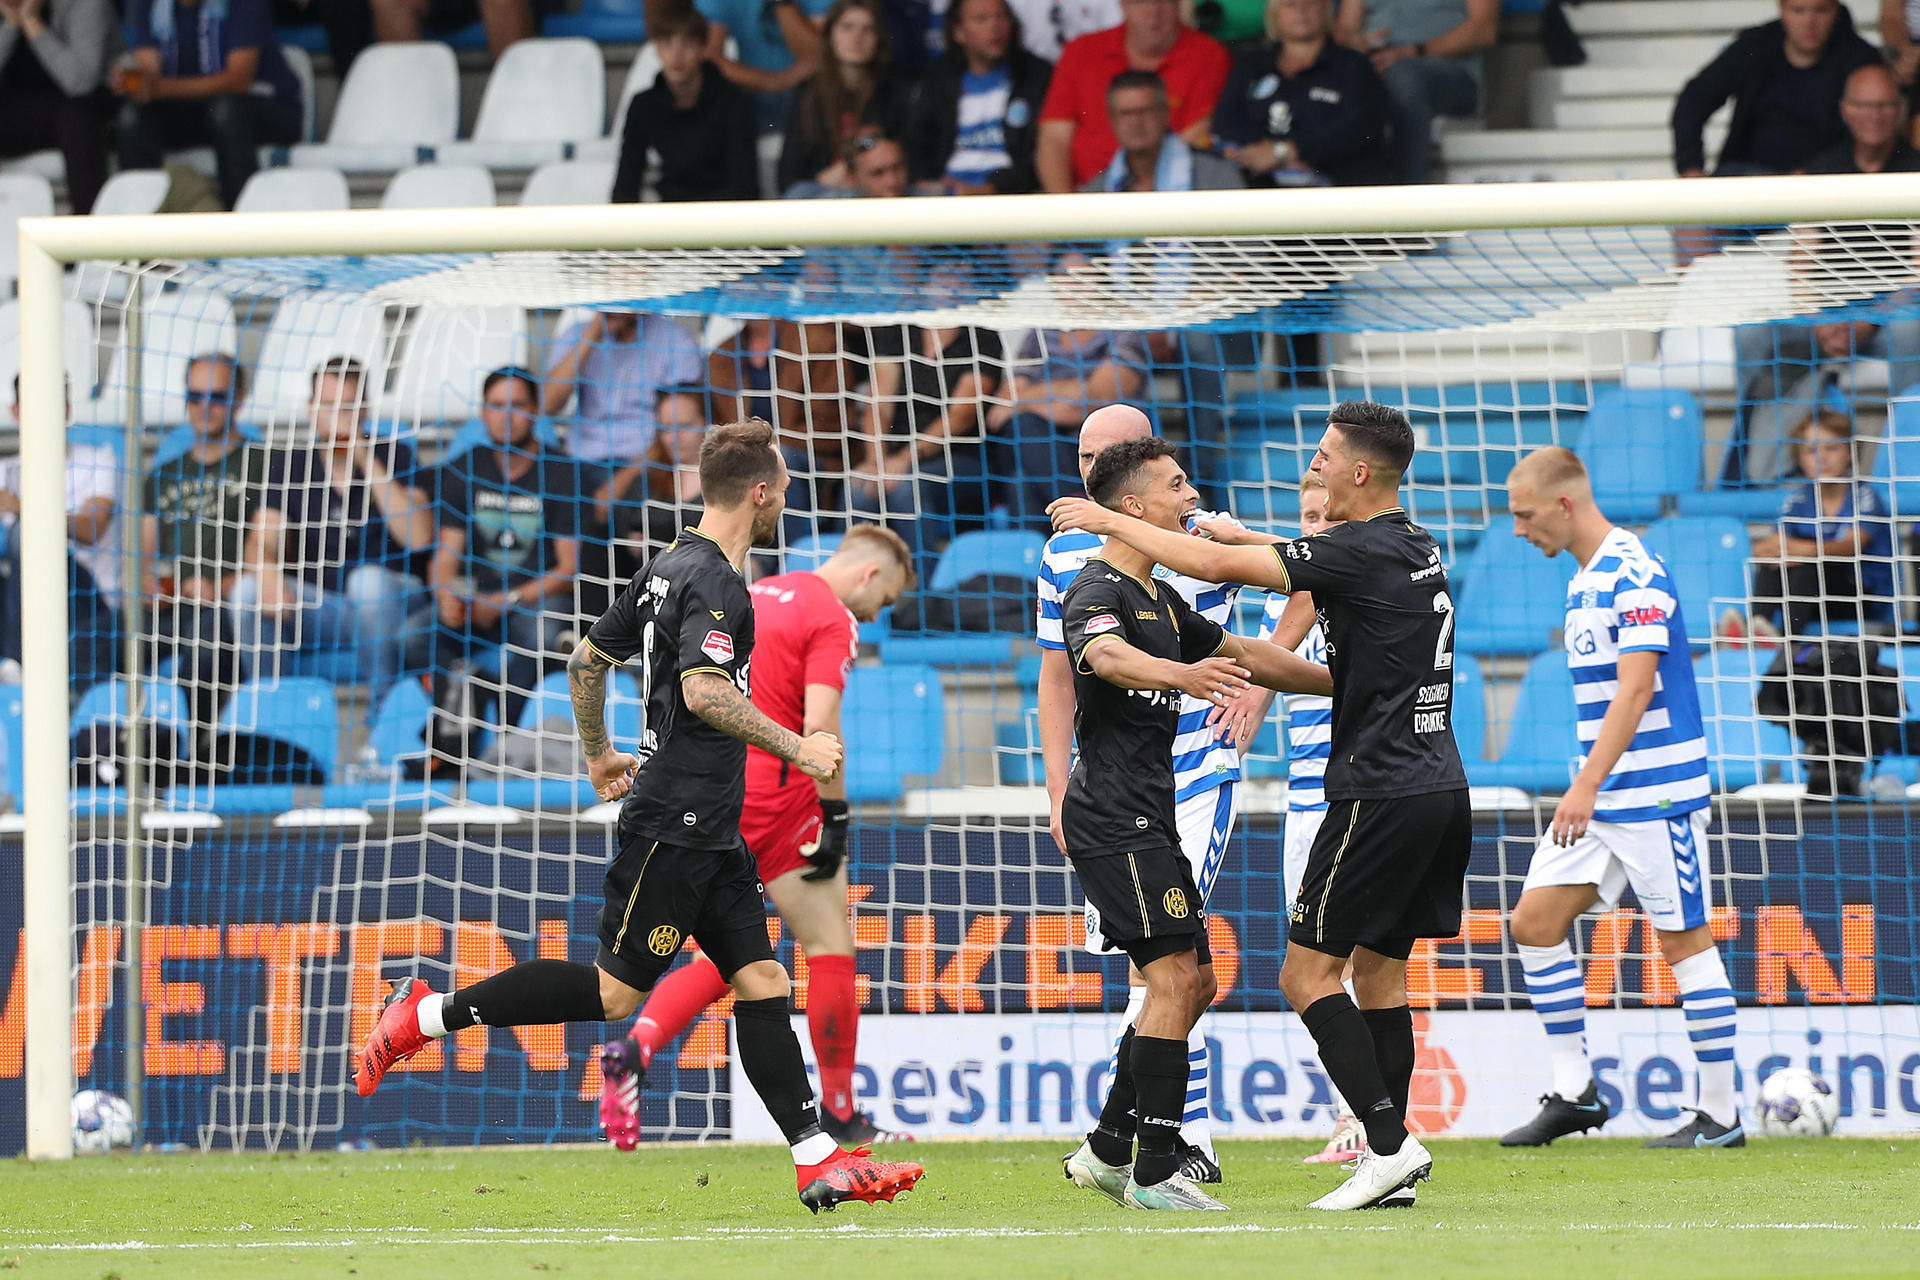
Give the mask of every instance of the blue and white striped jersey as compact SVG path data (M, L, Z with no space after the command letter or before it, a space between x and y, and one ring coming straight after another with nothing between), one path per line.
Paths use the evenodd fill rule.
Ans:
M1215 740L1206 722L1210 704L1183 694L1174 748L1173 761L1176 801L1182 801L1227 782L1237 782L1241 777L1239 753L1232 745ZM1100 536L1075 529L1054 534L1046 544L1037 581L1036 641L1044 649L1065 650L1061 606L1067 587L1104 542ZM1227 626L1241 586L1206 583L1156 566L1154 578L1167 584L1200 614L1223 627ZM1195 521L1225 518L1199 511Z
M1633 533L1616 527L1569 583L1566 605L1565 648L1574 684L1582 764L1618 691L1618 655L1642 650L1660 653L1654 693L1631 741L1600 790L1594 818L1612 822L1637 822L1669 818L1707 806L1711 790L1703 724L1684 622L1666 564Z
M1331 753L1332 723L1332 698L1318 695L1289 693L1281 695L1285 712L1288 770L1288 808L1295 812L1325 810L1324 776ZM1308 661L1323 666L1328 662L1324 635L1317 621L1293 652ZM1270 641L1290 597L1276 594L1269 596L1258 637Z

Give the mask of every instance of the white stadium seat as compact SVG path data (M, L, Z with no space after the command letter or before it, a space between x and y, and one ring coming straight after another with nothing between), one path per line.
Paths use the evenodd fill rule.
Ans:
M0 161L0 175L35 175L46 178L50 183L64 180L64 161L60 151L47 149Z
M606 97L604 60L597 44L582 38L521 40L508 47L497 62L487 84L471 139L440 146L437 157L445 161L483 164L491 168L527 169L565 158L568 146L604 136Z
M94 359L94 324L91 310L79 302L68 299L62 302L63 352L76 412L88 402L95 374ZM11 401L13 379L20 370L20 305L16 299L0 303L0 395Z
M250 400L242 410L242 419L278 431L305 432L311 369L336 356L356 358L367 370L369 390L377 392L385 383L390 347L387 336L382 303L326 297L296 297L281 301L269 323L255 366L257 378Z
M187 363L193 355L217 352L233 355L238 351L238 332L230 298L216 291L198 288L166 290L156 288L143 293L143 357L140 363L142 419L146 426L167 426L184 421L184 386ZM82 407L76 383L76 420L100 423L124 422L129 378L124 326L107 375L93 404Z
M653 43L649 42L640 47L629 69L610 119L606 136L577 143L573 154L575 159L617 161L629 104L637 94L652 86L663 66ZM737 62L739 55L737 41L730 34L723 44L723 57ZM650 173L646 185L651 186L657 175Z
M496 194L491 172L479 165L454 165L424 164L406 167L397 172L389 182L382 196L380 207L384 209L461 208L490 207L496 203Z
M154 214L159 210L169 191L170 179L163 169L121 170L108 179L98 195L93 211L95 215L137 216ZM117 303L124 300L127 276L108 263L83 262L75 265L66 290L69 296L91 303Z
M530 175L519 199L522 206L559 206L605 204L609 202L615 173L615 161L564 161L542 165Z
M299 87L301 98L302 118L297 143L310 143L315 136L317 113L316 81L311 56L305 49L292 45L281 45L282 54Z
M421 148L436 148L456 138L459 119L459 81L454 52L440 42L397 42L371 45L356 59L341 89L326 142L293 147L290 162L299 167L336 168L349 173L395 171L417 162Z
M481 380L489 371L507 365L526 365L528 342L525 311L518 307L479 308L426 305L416 311L395 373L392 391L379 402L378 417L410 424L463 421L477 412Z
M54 197L51 183L44 177L35 174L17 173L0 176L0 296L11 295L12 283L18 276L17 223L21 218L51 216L54 210Z
M260 169L247 182L235 203L234 212L253 213L345 210L351 207L350 193L344 176L337 170L309 168Z

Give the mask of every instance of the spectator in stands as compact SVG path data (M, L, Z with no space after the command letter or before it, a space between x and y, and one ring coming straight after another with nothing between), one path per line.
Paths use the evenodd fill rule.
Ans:
M862 198L898 198L908 195L909 167L905 150L900 143L883 135L869 133L856 138L849 144L845 156L852 188L849 194ZM880 254L887 255L891 251L875 246Z
M1779 19L1743 31L1680 91L1672 115L1676 170L1684 177L1700 177L1707 172L1702 133L1709 118L1731 98L1734 105L1726 139L1712 172L1717 176L1802 172L1819 154L1848 139L1839 106L1849 74L1858 68L1879 61L1879 53L1856 33L1849 12L1836 0L1779 0Z
M891 137L901 136L908 106L909 88L892 73L890 35L878 0L835 0L824 21L825 47L820 67L801 87L795 97L778 170L778 188L789 197L842 194L854 187L845 149L867 128Z
M300 88L281 51L266 0L133 0L130 9L132 56L114 69L109 87L124 99L116 121L120 165L124 168L160 168L169 150L205 145L214 149L222 203L230 209L258 165L257 149L264 145L289 145L299 140L303 108Z
M248 390L244 371L230 354L214 353L195 356L186 368L186 414L194 442L184 455L156 464L145 479L141 500L142 596L153 608L146 626L148 671L171 659L200 732L210 736L219 712L238 680L237 648L227 620L227 604L242 569L244 536L262 502L270 466L268 449L243 437L235 418Z
M1848 136L1811 159L1805 171L1812 174L1920 172L1920 156L1908 137L1906 104L1892 70L1877 61L1860 66L1847 77L1839 109Z
M625 117L612 198L615 203L639 202L650 151L659 154L658 196L663 202L753 199L759 195L753 100L704 59L709 23L696 9L672 7L656 17L648 34L663 66L654 83L632 98Z
M1170 108L1166 86L1159 76L1150 71L1128 70L1115 75L1107 90L1109 126L1117 147L1104 169L1081 188L1090 192L1184 191L1245 188L1246 182L1236 164L1192 147L1169 128Z
M1204 146L1210 130L1208 121L1232 63L1223 45L1181 23L1178 0L1122 0L1122 25L1078 38L1065 48L1051 81L1042 112L1035 160L1042 188L1049 192L1064 193L1082 189L1111 163L1117 145L1109 120L1107 89L1115 76L1128 69L1155 72L1167 88L1170 126L1191 146Z
M1920 7L1910 8L1906 0L1880 0L1879 27L1884 55L1897 82L1904 90L1910 106L1920 105L1920 41Z
M477 21L483 25L490 56L496 59L514 42L538 35L540 15L552 6L545 0L367 0L372 9L374 33L381 42L421 40L429 29L438 32L453 31Z
M370 0L271 0L275 22L281 26L320 25L325 33L326 48L335 78L343 82L358 54L375 41Z
M1034 160L1039 115L1053 67L1021 46L1020 23L1006 0L953 0L945 14L946 53L922 75L914 100L906 141L911 176L916 183L935 184L948 195L1027 193L1039 189Z
M1028 335L1015 355L1007 385L1007 402L992 404L986 415L986 429L1004 441L1014 455L1012 469L995 468L1003 478L1002 495L1017 524L1041 528L1048 524L1044 509L1078 474L1076 443L1079 425L1091 408L1134 398L1144 386L1151 357L1143 334L1102 330L1035 330ZM1056 276L1086 264L1081 254L1066 254L1055 266Z
M1790 492L1782 506L1776 531L1753 538L1752 631L1758 635L1805 636L1839 622L1859 622L1871 631L1891 628L1895 590L1893 529L1885 488L1857 477L1854 437L1846 416L1824 407L1808 415L1793 433L1795 461L1806 482ZM1747 630L1734 610L1720 618L1720 634L1741 635Z
M822 40L818 25L828 0L695 0L696 7L709 20L708 57L734 85L756 94L758 131L763 135L784 132L790 111L793 91L818 69L822 53ZM737 45L738 59L726 56L725 43L731 37Z
M1332 0L1269 0L1266 11L1269 42L1240 55L1213 114L1213 132L1229 157L1251 176L1253 186L1374 185L1394 181L1394 160L1389 141L1389 99L1383 82L1366 55L1332 40Z
M77 213L88 213L107 177L107 134L113 103L105 88L109 67L122 42L118 13L111 0L0 0L0 121L0 159L11 159L50 147L61 152L71 208Z
M1389 97L1399 180L1413 184L1431 181L1434 118L1470 116L1479 109L1483 69L1480 53L1498 40L1500 0L1342 0L1338 21L1340 42L1370 53L1373 65L1384 81Z
M575 458L607 470L645 455L656 427L655 408L663 387L699 383L705 363L694 337L669 318L628 308L606 308L563 332L554 344L563 354L551 364L537 401L546 415L557 418L571 400L575 402L568 451ZM592 490L605 475L596 475L580 488Z
M120 488L118 455L109 447L70 442L66 469L69 599L69 681L77 691L111 676L118 661L118 599L121 559L116 513ZM19 533L20 479L18 459L0 460L0 539L6 548L0 558L0 684L21 684L21 633L23 622ZM18 427L20 376L13 376L13 418Z
M432 502L417 484L413 449L398 438L373 439L368 432L365 369L355 359L335 356L310 374L310 447L276 452L262 500L250 526L244 572L233 592L232 603L244 660L254 676L277 673L283 654L348 648L355 653L358 676L376 706L398 673L405 625L425 591L418 573L437 536Z
M574 613L572 597L579 560L578 493L575 466L542 446L533 427L541 396L532 372L509 366L489 373L483 382L481 413L490 440L439 466L438 543L427 574L435 602L407 621L405 652L407 669L430 671L438 709L432 752L440 761L465 759L469 727L459 712L459 691L452 667L480 645L503 644L502 723L513 723L538 679L542 660Z
M662 389L655 408L658 427L642 457L620 468L594 493L594 513L606 536L582 540L583 579L597 579L610 598L650 557L666 547L686 524L694 522L700 505L699 451L708 423L702 397L697 391L677 388ZM604 613L604 604L597 610L587 603L582 615Z

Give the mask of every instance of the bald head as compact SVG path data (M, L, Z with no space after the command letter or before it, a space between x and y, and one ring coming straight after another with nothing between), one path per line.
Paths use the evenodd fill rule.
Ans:
M1144 412L1130 405L1114 404L1095 409L1083 422L1078 441L1078 465L1083 484L1085 484L1094 459L1109 446L1129 440L1150 437L1153 433L1152 423Z

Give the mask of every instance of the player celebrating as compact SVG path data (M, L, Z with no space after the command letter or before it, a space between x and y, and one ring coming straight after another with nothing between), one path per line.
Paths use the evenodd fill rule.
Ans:
M1272 645L1237 638L1195 612L1178 594L1154 580L1149 556L1111 539L1071 583L1063 602L1064 629L1073 665L1080 758L1067 784L1062 813L1068 857L1109 949L1123 949L1146 980L1146 997L1137 1021L1123 1033L1116 1072L1096 1129L1063 1162L1067 1178L1133 1208L1166 1210L1224 1210L1179 1169L1178 1129L1188 1082L1186 1038L1216 991L1202 905L1191 867L1177 849L1176 780L1171 751L1180 716L1175 691L1218 704L1245 687L1248 675L1270 686L1331 692L1328 672ZM1198 497L1164 440L1137 437L1102 450L1089 470L1088 490L1103 507L1125 511L1179 537Z
M1746 1144L1734 1092L1735 1004L1726 970L1710 930L1711 891L1705 854L1710 790L1706 743L1683 619L1665 563L1632 532L1613 526L1595 504L1584 465L1570 450L1552 446L1525 456L1506 480L1516 534L1552 557L1569 550L1581 566L1568 586L1565 646L1575 685L1582 763L1533 856L1510 926L1533 1005L1548 1035L1553 1087L1536 1118L1502 1137L1502 1146L1536 1146L1603 1125L1611 1113L1599 1098L1585 1044L1585 983L1567 936L1577 916L1595 907L1611 908L1629 884L1652 925L1678 986L1699 1074L1698 1107L1678 1131L1646 1142L1647 1147L1719 1148Z
M1317 1043L1323 1065L1368 1132L1352 1177L1311 1206L1329 1211L1367 1208L1429 1176L1433 1157L1404 1124L1416 1047L1406 993L1406 961L1417 938L1457 935L1472 832L1470 801L1451 725L1453 603L1438 546L1398 505L1396 490L1414 454L1414 436L1403 412L1372 402L1345 402L1334 409L1311 465L1327 489L1327 513L1335 528L1274 546L1229 546L1172 533L1080 499L1053 503L1055 524L1109 534L1179 573L1313 594L1333 675L1333 731L1326 780L1327 818L1311 847L1300 892L1292 904L1289 942L1280 976L1281 990ZM1358 1008L1341 983L1350 956Z
M808 1019L820 1076L822 1129L847 1147L904 1137L879 1129L853 1106L852 1089L858 1021L854 939L848 914L845 857L848 808L843 774L819 783L782 758L750 744L741 830L765 890L808 959ZM799 571L763 579L751 587L756 641L752 702L774 722L799 734L827 733L839 739L841 696L858 647L858 620L871 620L913 585L912 553L900 536L878 525L849 528L835 552L817 571ZM600 1120L616 1148L629 1151L638 1144L640 1081L653 1055L729 988L716 965L702 954L655 984L629 1036L604 1047Z
M1053 839L1066 852L1060 815L1072 757L1075 681L1063 634L1061 601L1065 591L1100 545L1100 537L1080 530L1056 532L1044 549L1037 585L1036 640L1042 651L1037 707ZM1216 743L1206 725L1211 706L1200 699L1184 698L1173 750L1179 847L1190 864L1202 906L1211 894L1237 814L1240 757L1233 745ZM1188 1089L1181 1132L1183 1172L1196 1182L1219 1183L1222 1177L1212 1139L1208 1100L1209 1059L1204 1035L1196 1025L1188 1043ZM1110 405L1096 410L1084 421L1078 443L1078 461L1083 484L1097 455L1112 444L1152 436L1152 425L1144 413L1129 405ZM1216 624L1225 625L1237 600L1238 587L1208 583L1156 568L1154 573L1200 614ZM1130 993L1123 1024L1135 1024L1147 991L1140 973L1130 969ZM1098 955L1105 950L1097 918L1089 912L1087 950Z
M822 782L837 775L843 748L831 734L797 735L755 709L746 695L755 621L740 567L752 547L770 544L779 526L788 477L769 425L757 419L711 428L700 450L703 517L637 573L575 652L568 666L576 722L594 788L605 800L626 797L606 883L596 967L549 959L530 960L444 996L411 977L396 983L356 1065L360 1096L371 1096L386 1072L433 1040L475 1024L498 1027L612 1020L630 1015L691 934L736 991L735 1024L743 1069L791 1146L801 1201L814 1212L850 1200L891 1199L924 1175L919 1164L874 1162L864 1151L844 1152L821 1129L788 1012L789 982L766 937L760 882L739 831L746 744L758 745ZM603 721L607 671L639 656L646 726L637 756L612 747Z

